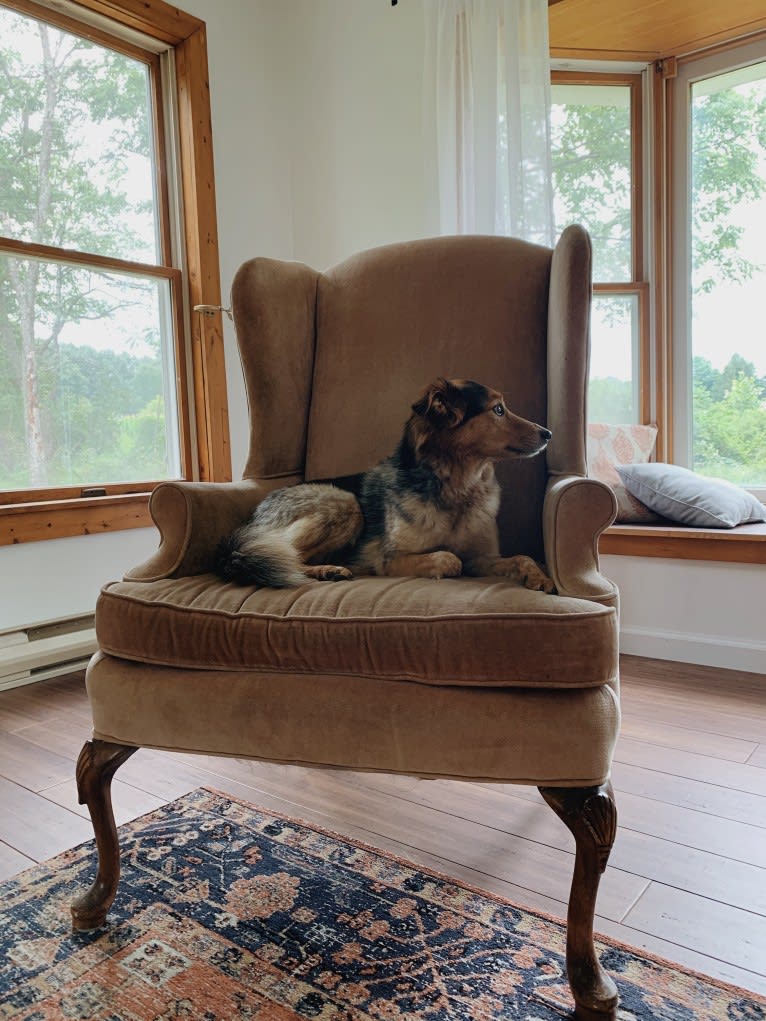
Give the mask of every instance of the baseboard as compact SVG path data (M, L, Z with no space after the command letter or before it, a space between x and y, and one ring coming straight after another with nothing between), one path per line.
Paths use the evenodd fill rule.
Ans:
M0 632L0 691L43 680L82 668L97 649L93 617L89 615L39 623L12 631Z
M623 627L620 633L620 647L622 653L652 658L760 673L766 673L766 643L726 636L694 634L636 627Z

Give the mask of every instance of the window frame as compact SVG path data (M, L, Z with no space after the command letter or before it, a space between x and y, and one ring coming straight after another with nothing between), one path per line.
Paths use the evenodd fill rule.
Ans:
M639 349L637 353L638 377L636 388L638 399L636 413L639 422L648 422L651 414L649 285L646 278L647 257L645 248L644 167L644 75L640 72L625 72L598 70L577 70L554 67L551 72L551 84L594 86L620 85L628 87L630 91L631 164L631 280L606 282L594 281L592 286L594 295L637 297Z
M149 62L147 51L157 53L150 58L154 76L159 74L163 54L172 54L173 72L164 79L173 83L170 109L177 137L178 205L181 223L173 224L171 211L162 215L160 227L163 266L154 268L121 260L67 252L67 262L168 278L175 293L176 372L182 478L203 481L231 481L231 466L227 395L221 315L190 314L195 305L221 306L221 296L205 22L159 0L150 5L140 0L2 0L3 6L65 28ZM85 485L0 492L0 545L150 526L148 500L158 481L101 485L90 479ZM157 103L157 89L153 89L161 188L173 187L172 155L164 149L167 133L163 104ZM0 241L0 251L27 257L61 256L60 250L18 241ZM180 266L170 266L170 238L175 228L183 255Z
M691 307L687 287L691 272L691 231L689 177L691 154L690 98L692 85L708 78L757 63L766 63L766 36L761 35L758 39L735 40L728 44L679 59L677 70L670 83L668 106L669 174L667 184L669 199L668 222L670 238L667 286L669 297L669 332L665 346L665 356L671 366L668 416L671 437L668 447L668 460L689 468L692 457L692 334L690 326ZM743 487L762 501L766 498L766 485Z
M666 56L643 65L643 70L626 72L643 79L642 114L632 121L632 129L642 149L634 180L640 183L640 223L642 252L634 257L634 286L641 290L641 423L657 425L656 460L673 462L674 440L674 350L672 270L674 250L672 181L675 173L672 106L679 64L724 52L737 51L756 43L766 47L766 31L743 38L734 38L705 50L678 57ZM750 564L766 564L766 524L716 531L664 525L612 525L600 538L599 548L602 554ZM554 61L552 80L607 82L624 77L620 73L602 70L606 61L598 60L590 68L585 60L574 70ZM612 290L617 293L631 293L630 288L593 283L594 293ZM614 54L615 66L623 58Z

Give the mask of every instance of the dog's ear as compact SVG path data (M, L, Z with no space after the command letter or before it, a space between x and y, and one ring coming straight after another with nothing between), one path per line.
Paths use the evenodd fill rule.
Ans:
M439 377L427 387L419 400L412 405L412 409L415 414L426 419L438 427L455 427L461 423L465 415L465 402L460 388L455 386L446 379Z

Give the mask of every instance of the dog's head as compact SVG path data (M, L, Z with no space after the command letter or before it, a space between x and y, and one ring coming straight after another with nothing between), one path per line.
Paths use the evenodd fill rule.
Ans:
M444 453L455 457L484 459L529 458L543 451L551 438L551 432L544 427L513 414L506 406L502 394L498 391L471 380L438 378L428 386L412 407L413 417L411 421L417 436L416 443L419 448L436 447Z

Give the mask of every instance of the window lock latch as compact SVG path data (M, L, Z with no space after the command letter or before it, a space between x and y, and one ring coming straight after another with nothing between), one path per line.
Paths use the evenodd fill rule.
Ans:
M231 309L221 305L201 304L193 306L193 311L211 317L217 313L221 312L226 314L230 320L233 320Z

